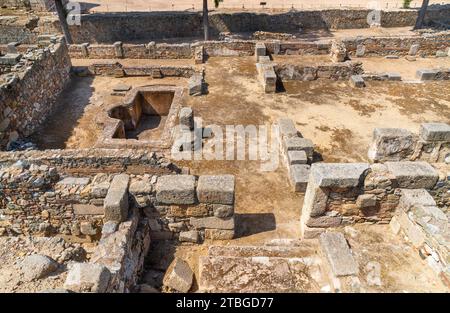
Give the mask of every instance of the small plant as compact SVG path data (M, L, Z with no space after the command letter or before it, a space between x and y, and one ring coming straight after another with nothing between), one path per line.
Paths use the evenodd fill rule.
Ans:
M403 0L403 8L405 9L409 9L410 7L410 3L411 5L412 0Z

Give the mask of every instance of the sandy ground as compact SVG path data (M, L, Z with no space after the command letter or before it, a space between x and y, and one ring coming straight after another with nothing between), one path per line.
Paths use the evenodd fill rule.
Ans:
M202 7L202 0L175 0L169 1L157 0L153 1L141 0L89 0L85 2L90 11L98 12L127 11L145 11L168 10L200 10ZM374 0L320 0L316 1L308 0L266 0L266 10L271 8L282 9L289 9L293 7L296 9L320 9L346 7L367 7ZM244 6L245 9L261 9L260 0L224 0L219 6L219 10L230 9L240 9ZM379 0L375 2L382 8L401 8L403 0ZM422 1L416 0L411 3L411 8L420 7ZM448 1L436 0L430 0L430 4L435 4L448 3ZM214 8L214 1L208 0L208 5L210 9Z

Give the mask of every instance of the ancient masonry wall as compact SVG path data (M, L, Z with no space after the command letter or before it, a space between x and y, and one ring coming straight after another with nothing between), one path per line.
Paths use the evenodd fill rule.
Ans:
M404 162L391 162L371 164L361 163L328 163L316 163L312 165L302 210L301 223L303 237L316 237L328 227L336 227L356 223L366 222L371 223L389 223L398 205L402 189L420 189L433 190L434 194L446 193L449 189L447 173L448 168L433 164L433 166L426 162L402 161Z
M10 144L20 138L30 135L46 118L52 110L60 93L65 87L69 80L69 75L71 66L71 62L65 42L61 41L60 43L52 44L47 48L34 50L22 56L23 64L15 67L8 75L5 82L0 87L0 149L8 148Z
M373 134L373 140L368 152L368 156L371 161L376 162L411 160L411 161L420 160L431 162L444 162L447 158L450 159L450 125L443 123L425 123L421 125L419 134L415 134L405 129L397 128L375 128Z
M32 157L11 164L7 161L3 163L0 172L0 229L3 235L32 234L79 236L97 239L104 223L110 221L120 222L126 219L130 208L136 208L149 219L152 239L157 240L175 239L196 243L208 239L231 239L234 235L234 175L211 176L175 175L181 171L165 159L152 153L142 152L142 156L135 155L134 162L140 166L138 175L132 174L115 174L123 171L121 165L115 168L114 174L102 172L91 172L91 167L101 167L107 163L119 164L130 159L130 152L125 150L117 160L111 160L112 154L101 157L94 158L84 157L58 157L54 151L45 151L46 155ZM154 174L143 174L143 166L141 162L148 165L147 169L151 169ZM19 156L9 152L9 157ZM53 163L59 163L58 169Z
M48 11L53 9L54 7L54 1L52 0L0 0L0 7L16 8L31 9L29 10L40 11ZM63 4L69 1L67 0L62 0Z
M83 15L81 19L81 26L71 26L72 38L78 43L88 42L93 43L111 43L119 41L154 39L176 37L198 37L202 35L202 25L201 12L181 13L142 12L142 13L109 13ZM282 32L297 32L302 29L331 29L354 28L368 28L367 17L371 10L365 9L358 10L350 9L346 10L332 9L330 10L300 11L271 14L244 12L228 13L214 12L210 14L210 25L212 34L217 34L223 32L250 32L259 31ZM389 10L381 12L381 25L385 27L413 26L417 16L417 10ZM431 7L427 12L427 22L431 20L444 20L449 15L450 7L445 5L435 9Z
M203 47L205 56L252 56L259 41L249 40L231 40L227 41L211 41L192 43L175 44L157 43L151 42L147 44L125 44L118 42L111 44L92 44L86 43L69 45L69 55L74 58L107 59L121 58L142 59L194 59L196 49ZM414 55L423 56L435 56L438 51L446 52L449 46L450 36L450 30L438 33L399 37L368 37L346 38L342 42L346 49L349 56L355 57L358 49L365 52L357 56L381 56L392 55L405 56L410 54L411 47L416 46ZM271 40L261 41L266 46L267 54L284 55L322 55L329 54L332 44L332 40L324 40L316 42L303 42Z

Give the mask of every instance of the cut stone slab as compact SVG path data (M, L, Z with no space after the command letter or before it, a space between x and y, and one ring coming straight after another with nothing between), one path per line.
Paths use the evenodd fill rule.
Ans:
M359 273L358 265L352 255L350 249L344 236L342 233L332 232L325 232L320 235L319 239L321 248L330 264L333 274L337 277L356 275Z
M416 71L416 77L422 81L434 80L436 77L438 71L437 70L427 69L420 69Z
M311 176L314 181L314 185L321 187L339 187L343 188L354 187L358 186L363 179L366 172L369 168L369 164L365 163L314 163L311 167Z
M188 129L193 130L194 128L194 116L192 108L188 107L184 107L180 109L179 117L180 125L186 126Z
M309 158L312 158L314 150L314 146L313 142L309 139L297 137L292 137L290 138L285 138L284 140L285 146L285 150L288 151L305 151L305 152Z
M242 258L243 257L237 257L208 256L199 258L199 291L210 292L294 292L310 291L313 287L310 270L309 262L316 262L309 257L305 258L297 257L293 258L267 257L266 256Z
M308 160L308 158L305 151L298 151L292 150L294 151L288 151L287 157L288 155L288 161L289 165L302 164L307 164Z
M278 119L277 123L279 127L280 133L281 138L297 137L298 136L298 132L292 119L286 118L281 118L279 119Z
M105 212L104 219L105 222L110 221L121 222L126 220L128 216L129 204L128 194L129 178L128 174L121 174L114 176L107 194L104 200L104 208Z
M211 217L197 218L191 217L190 219L190 223L194 228L199 229L215 229L232 230L235 228L235 224L234 217L232 217L225 219L215 217Z
M7 65L12 66L18 63L20 60L22 56L21 54L14 53L12 54L7 54L3 56L0 56L0 65Z
M230 205L234 204L235 182L235 177L232 175L203 175L199 177L197 188L197 195L199 202L205 203L220 204L226 204Z
M58 263L49 257L44 255L36 254L25 257L20 267L25 281L31 281L43 278L54 272L58 267Z
M258 63L266 64L271 62L271 60L269 56L259 56L258 59Z
M61 180L62 181L57 182L57 185L74 186L83 186L89 184L90 180L89 178L85 177L67 177Z
M420 129L420 136L423 140L428 141L443 141L450 142L450 126L449 124L441 123L422 123Z
M131 88L131 86L123 84L119 84L114 87L113 86L113 91L116 92L125 92L130 90Z
M266 54L266 47L264 43L256 43L255 48L255 57L257 61L260 56L265 56Z
M234 213L234 206L232 205L214 204L212 205L213 211L213 213L215 217L224 218L231 217Z
M363 77L360 75L352 75L350 78L350 83L352 87L361 88L366 86Z
M168 269L163 279L164 285L169 287L177 291L185 293L189 291L192 285L193 281L193 272L189 266L187 262L179 258L175 258L175 260L171 264Z
M342 221L342 217L338 216L319 216L317 217L310 217L306 222L306 226L312 228L323 228L336 227L340 226Z
M315 253L315 247L310 246L303 242L298 246L289 246L291 245L283 246L229 246L213 245L208 248L208 256L239 257L282 257L286 258L305 257L310 256Z
M168 204L191 204L195 203L195 177L192 175L167 175L159 177L156 186L156 198L159 203Z
M190 77L188 83L188 87L189 95L195 96L199 96L203 94L204 93L204 89L203 76L200 74L194 74L194 75Z
M295 193L296 192L304 192L306 191L309 178L310 170L310 166L305 164L295 164L289 166L289 171L291 184L293 185Z
M376 204L376 196L372 194L361 194L363 195L359 195L356 201L356 205L360 208L365 208L374 207Z
M400 128L375 128L373 132L373 140L368 152L368 156L370 160L375 161L388 160L395 161L399 161L404 158L413 153L415 141L413 134L408 130Z
M388 80L391 81L401 81L402 79L400 73L394 72L390 72L386 74L388 74Z
M438 173L429 163L425 162L418 162L404 161L402 162L386 162L385 164L390 172L394 175L396 181L399 188L416 189L424 188L425 189L430 189L434 187L439 177Z
M198 231L192 230L190 231L180 232L179 237L179 241L182 242L187 242L198 243L199 239L199 235Z
M74 263L68 273L66 280L64 284L64 288L72 291L79 292L86 292L101 293L106 292L110 279L111 275L108 269L104 266L98 264L88 263Z
M423 189L401 189L401 196L399 201L398 208L400 208L407 212L411 207L416 206L435 206L436 204L434 199L427 190Z
M216 240L230 240L234 238L235 232L234 230L213 229L205 229L205 239Z

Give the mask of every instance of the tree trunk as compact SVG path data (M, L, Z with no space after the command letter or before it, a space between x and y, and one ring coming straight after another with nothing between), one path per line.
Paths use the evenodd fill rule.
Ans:
M208 11L208 0L203 0L203 23L204 35L204 39L205 41L209 40L209 30Z
M66 41L67 44L71 44L73 43L71 35L69 31L66 14L65 14L63 5L61 0L55 0L55 5L59 20L61 27L65 37Z
M424 20L427 9L429 2L429 0L423 0L421 8L419 12L418 19L417 17L416 23L414 29L419 29L423 27Z

